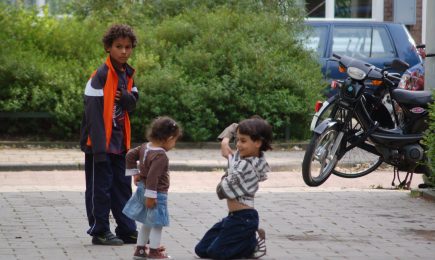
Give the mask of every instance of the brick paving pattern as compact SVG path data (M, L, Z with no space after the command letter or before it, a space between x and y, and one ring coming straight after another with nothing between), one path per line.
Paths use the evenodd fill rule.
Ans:
M261 226L266 229L268 254L264 259L432 259L435 254L435 205L432 201L411 197L409 191L388 189L393 173L380 171L358 179L351 180L339 178L334 176L319 188L310 188L304 185L299 171L270 173L270 178L261 187L256 200L256 206L259 211ZM87 226L84 203L84 173L80 171L24 171L20 172L0 172L0 259L132 259L133 245L127 245L116 247L91 245L91 239L86 233ZM225 202L218 200L214 192L215 186L221 175L222 171L194 172L172 171L171 176L171 185L169 197L169 208L171 216L171 226L165 229L162 241L174 259L196 259L193 250L194 246L207 229L226 214ZM413 182L413 187L422 181L418 175ZM115 225L112 218L112 231Z

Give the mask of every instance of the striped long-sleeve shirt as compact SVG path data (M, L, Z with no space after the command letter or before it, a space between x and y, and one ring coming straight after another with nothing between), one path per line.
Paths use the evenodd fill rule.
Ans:
M226 173L217 187L217 194L220 199L237 199L237 201L248 206L254 207L254 198L259 186L259 182L263 181L267 179L267 173L271 170L264 156L264 153L261 153L260 157L254 157L240 158L239 152L237 152L229 161L229 166Z

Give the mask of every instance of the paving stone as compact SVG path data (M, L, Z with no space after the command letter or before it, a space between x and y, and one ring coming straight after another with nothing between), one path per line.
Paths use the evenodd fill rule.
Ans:
M318 188L306 188L298 171L271 173L268 181L262 183L255 203L260 215L260 225L266 229L268 253L265 259L432 259L435 254L435 216L434 203L425 199L411 198L408 191L384 189L369 189L371 185L381 184L386 186L390 181L385 172L376 172L360 179L346 180L331 177L325 184ZM0 172L0 259L131 259L134 245L126 245L118 247L95 246L91 244L91 237L86 234L87 225L84 201L84 174L79 171L45 171L37 172ZM214 192L216 184L222 174L221 171L209 172L171 172L171 186L169 196L169 208L172 225L164 230L162 243L168 248L168 253L177 259L195 259L193 248L208 228L227 214L225 202L218 199ZM116 227L113 218L110 218L112 230Z

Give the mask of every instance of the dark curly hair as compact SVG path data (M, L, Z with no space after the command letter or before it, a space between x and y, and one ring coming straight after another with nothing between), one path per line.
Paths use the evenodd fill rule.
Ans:
M243 120L238 124L237 131L241 134L248 135L254 141L261 140L262 144L260 148L260 152L261 151L273 150L271 145L272 141L272 128L270 124L265 120L257 116L252 118Z
M123 24L113 24L107 31L104 35L102 41L104 45L105 49L111 47L114 41L119 38L130 38L130 39L132 43L132 47L135 48L137 44L137 39L135 34L133 30L130 26Z
M182 130L180 126L176 121L171 118L166 116L162 116L155 119L153 121L147 131L147 135L146 136L149 141L165 141L170 137L175 136L173 137L179 138L182 134Z

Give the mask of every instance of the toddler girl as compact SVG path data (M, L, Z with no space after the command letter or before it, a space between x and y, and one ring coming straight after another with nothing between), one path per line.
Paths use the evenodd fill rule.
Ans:
M137 185L137 189L124 208L123 213L130 218L142 223L138 236L136 248L133 259L167 259L172 258L166 254L164 248L160 246L162 231L162 226L169 226L169 219L167 207L167 197L169 186L169 176L168 165L169 161L166 152L174 148L177 140L181 135L181 129L177 123L172 119L168 117L159 117L153 121L148 131L147 136L149 142L130 150L126 156L126 175L135 175L134 181ZM147 252L146 244L149 240L149 252ZM139 159L139 170L136 164Z

